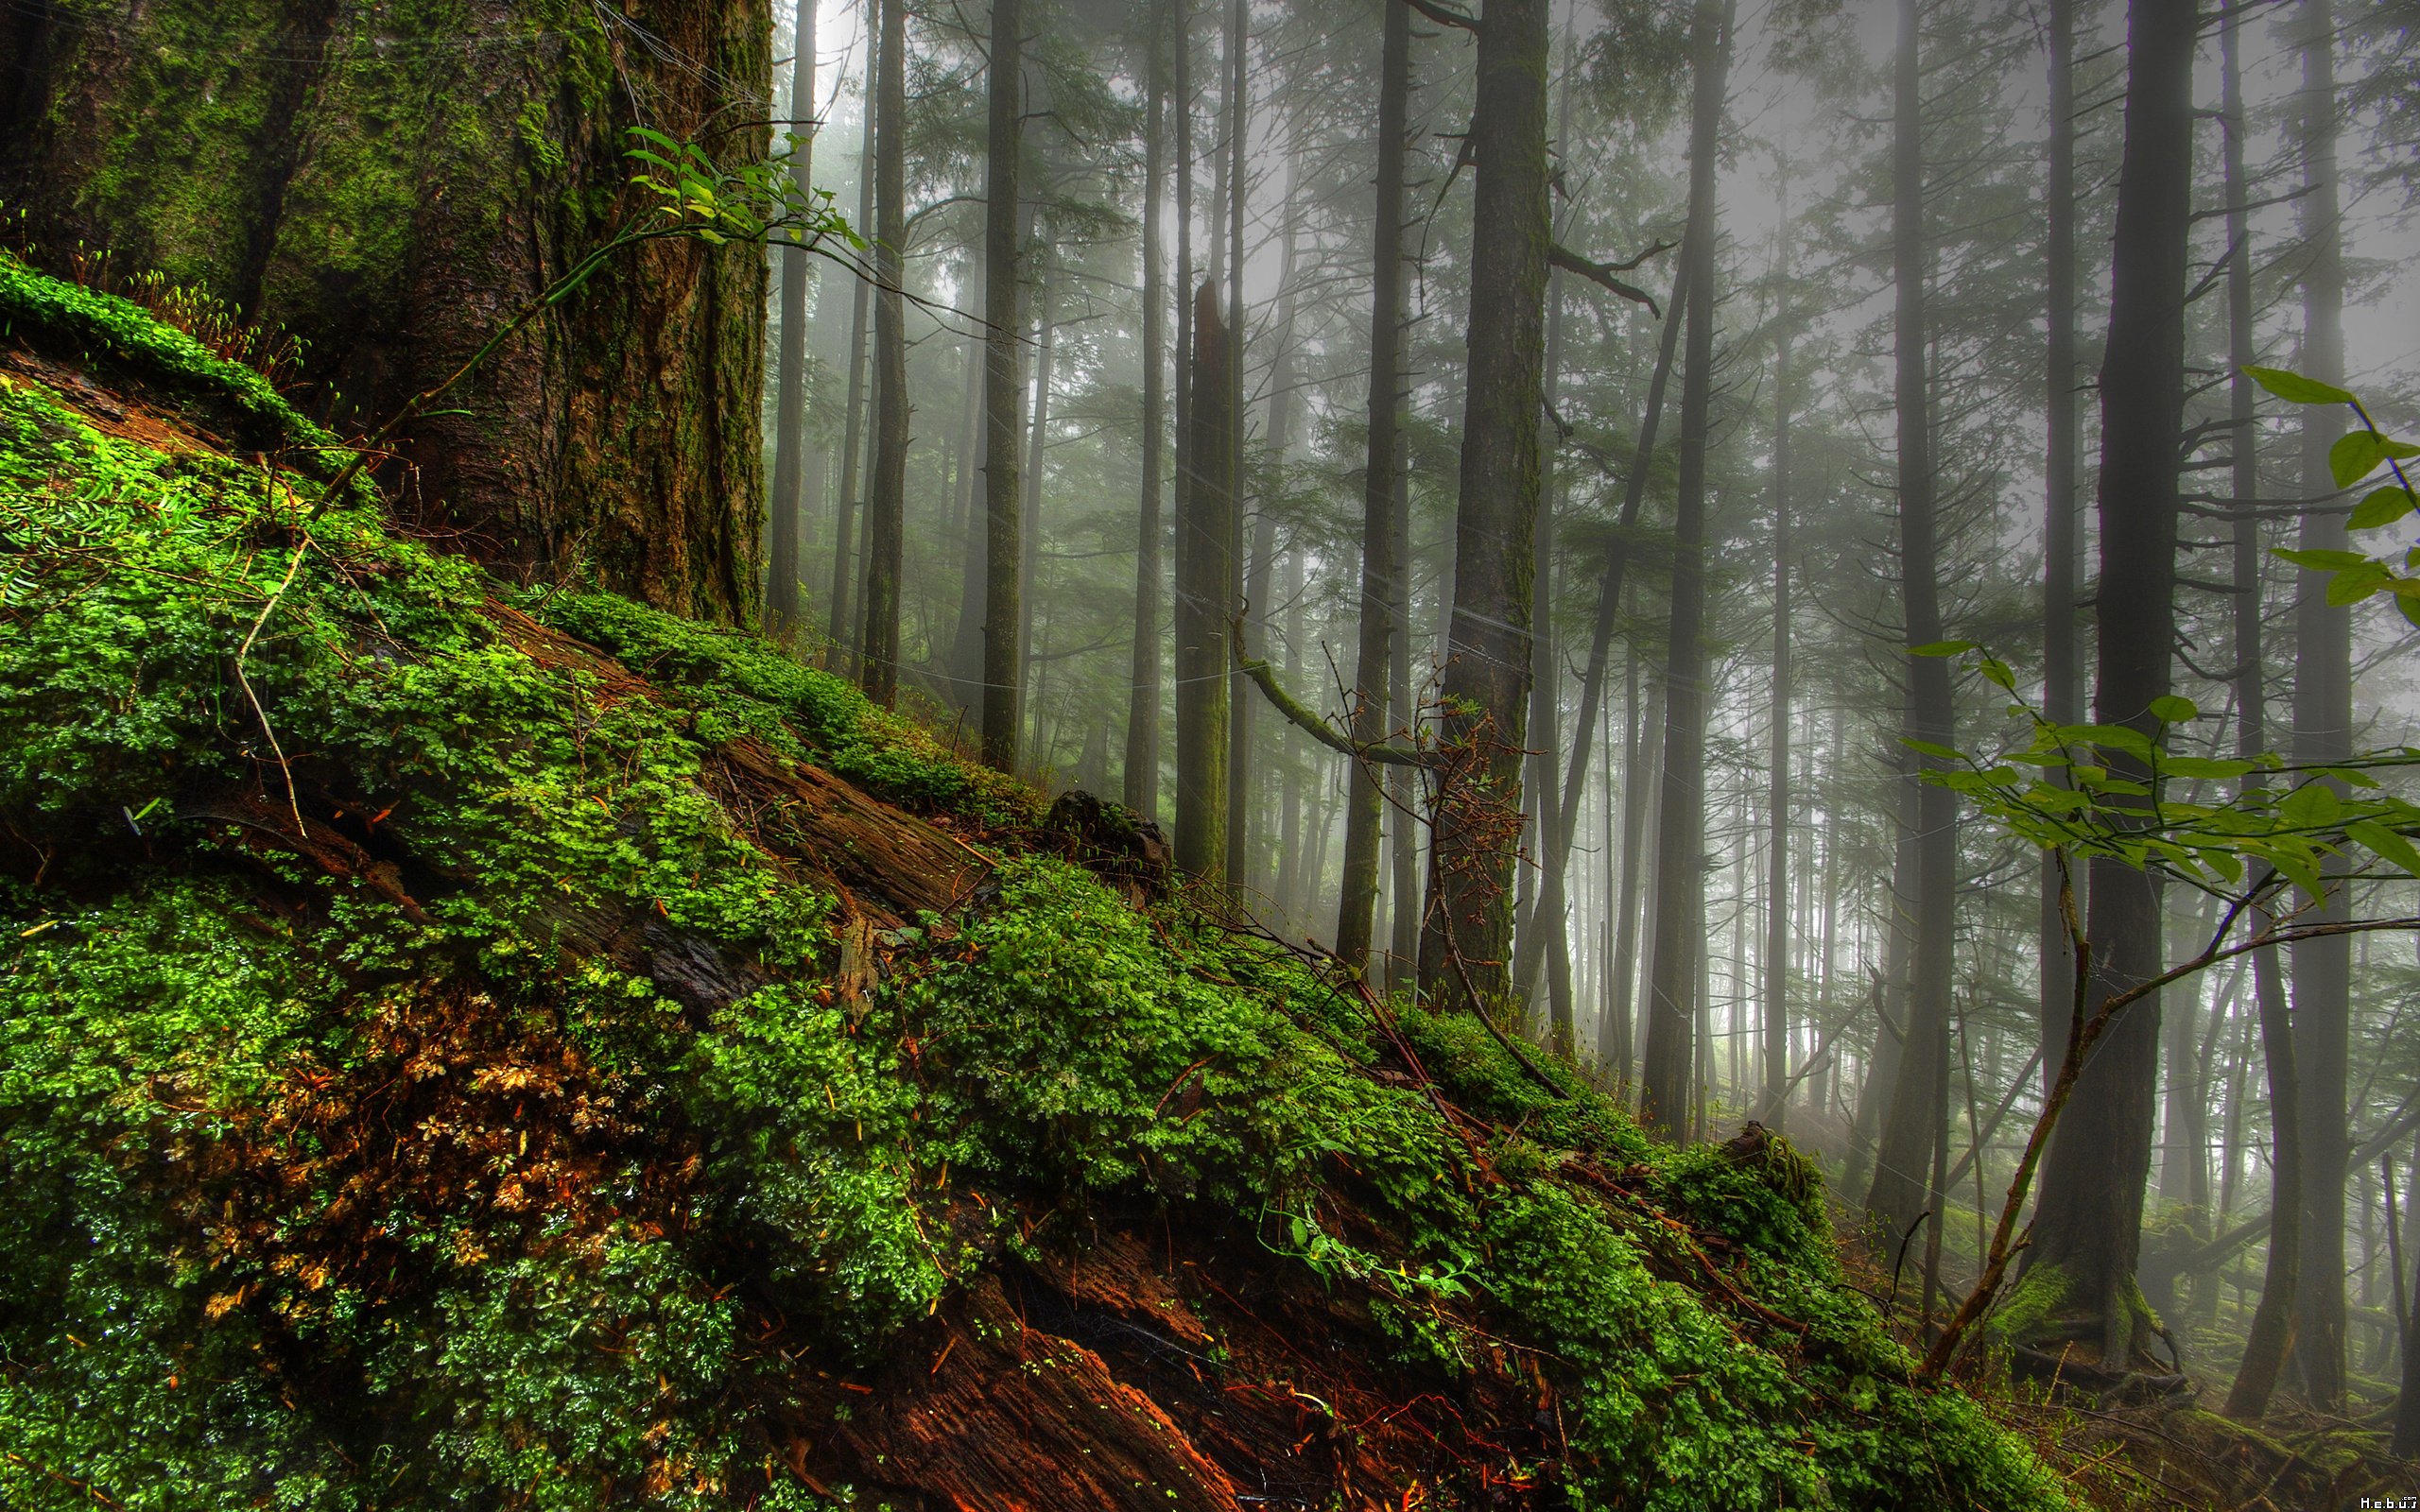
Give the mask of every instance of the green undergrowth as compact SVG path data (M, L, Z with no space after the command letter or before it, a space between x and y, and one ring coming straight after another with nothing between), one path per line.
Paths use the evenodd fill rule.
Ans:
M2023 1508L2065 1505L2046 1472L1961 1394L1910 1385L1910 1361L1840 1276L1803 1160L1658 1148L1565 1067L1523 1070L1471 1019L1398 1005L1393 1030L1471 1122L1456 1132L1412 1078L1370 1074L1397 1057L1390 1033L1291 955L1215 929L1179 899L1138 911L1078 867L1018 849L1038 800L760 644L600 596L519 600L523 609L614 655L646 688L517 638L479 571L338 508L294 552L311 492L205 450L167 454L102 433L40 385L0 382L0 1503L26 1507L811 1506L780 1465L797 1424L833 1412L826 1377L862 1369L977 1272L1033 1244L1075 1242L1087 1212L1240 1217L1280 1264L1364 1305L1410 1371L1470 1377L1509 1339L1545 1362L1569 1448L1539 1505ZM997 848L993 883L957 913L883 933L879 979L856 990L840 971L838 897L776 850L716 782L717 754L740 739L818 765Z

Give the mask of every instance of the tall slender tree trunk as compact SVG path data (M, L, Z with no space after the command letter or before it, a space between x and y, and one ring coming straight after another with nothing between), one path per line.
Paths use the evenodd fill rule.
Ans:
M1489 0L1478 43L1471 145L1476 165L1467 369L1451 625L1444 657L1445 743L1464 751L1462 774L1439 794L1434 820L1429 885L1436 899L1424 922L1420 960L1421 989L1433 1002L1461 1001L1477 1012L1502 1012L1509 995L1512 891L1518 841L1519 791L1529 689L1532 542L1539 496L1538 421L1541 413L1545 292L1550 234L1546 105L1548 19L1547 0Z
M1022 103L1021 0L993 0L989 74L984 253L985 321L984 425L985 586L981 674L982 749L984 762L1001 771L1013 770L1021 721L1022 669L1017 655L1025 610L1021 585L1025 525L1017 455L1023 391L1018 348L1022 334L1019 191Z
M1613 891L1606 999L1599 1033L1600 1057L1613 1074L1616 1087L1628 1087L1635 1068L1634 994L1636 973L1641 844L1648 809L1649 787L1643 767L1649 749L1645 729L1659 722L1651 703L1643 725L1640 698L1640 657L1634 644L1627 647L1624 682L1624 742L1619 799L1620 816L1617 885Z
M1226 267L1228 318L1226 473L1232 496L1228 513L1227 558L1231 575L1226 613L1235 614L1242 603L1246 558L1243 530L1247 418L1244 394L1246 345L1242 283L1248 180L1245 138L1248 124L1247 72L1247 0L1232 0L1227 33L1226 167L1228 258ZM1229 828L1224 877L1231 891L1249 887L1253 814L1252 741L1257 705L1240 669L1230 664L1226 821Z
M1227 474L1230 387L1224 371L1230 350L1219 316L1218 284L1205 280L1195 297L1190 449L1193 465L1178 522L1175 557L1177 652L1177 808L1176 866L1196 878L1223 881L1227 868L1227 764L1229 749L1228 622L1234 575L1231 549L1232 480Z
M2263 640L2262 549L2256 385L2242 369L2257 358L2244 139L2250 127L2241 96L2239 34L2244 18L2236 18L2221 29L2226 232L2232 254L2227 276L2235 600L2232 616L2238 756L2256 761L2268 747L2266 654ZM2301 1098L2289 1009L2275 952L2264 951L2253 957L2254 999L2264 1056L2273 1135L2271 1231L2261 1292L2224 1410L2230 1418L2257 1422L2265 1414L2290 1345L2301 1244ZM2246 797L2266 784L2266 774L2256 769L2241 778L2240 790ZM2238 1098L2229 1098L2230 1190Z
M1407 987L1414 980L1424 906L1420 849L1426 833L1414 772L1398 764L1389 769L1389 824L1392 885L1390 991ZM1394 571L1391 597L1383 607L1394 630L1390 645L1388 696L1390 729L1409 734L1419 720L1412 676L1414 561L1410 531L1409 445L1408 428L1398 425L1394 452L1392 516Z
M2302 1078L2302 1207L2293 1357L2307 1398L2325 1411L2340 1407L2345 1392L2344 1196L2350 1143L2347 1099L2352 942L2348 936L2298 943L2291 954L2296 1063ZM2323 382L2342 385L2345 375L2342 313L2345 284L2337 177L2336 28L2332 0L2304 0L2300 20L2303 81L2295 115L2303 163L2302 233L2311 260L2304 280L2304 331L2300 370ZM2303 763L2328 763L2351 756L2351 610L2327 603L2324 576L2301 574L2295 598L2294 757ZM2335 493L2327 453L2345 423L2342 407L2323 404L2300 412L2304 499L2315 503ZM2298 545L2305 550L2344 550L2347 543L2343 514L2315 510L2303 515ZM2342 858L2330 857L2323 871L2332 880L2312 922L2348 919Z
M2045 197L2047 332L2046 524L2044 541L2044 706L2047 718L2061 724L2079 723L2082 715L2077 656L2078 542L2077 286L2074 88L2074 0L2048 0L2048 156ZM2061 878L2056 861L2046 853L2042 861L2038 930L2039 998L2043 1085L2046 1095L2057 1079L2072 1009L2074 955L2060 903Z
M1768 787L1769 826L1762 1011L1763 1109L1773 1127L1784 1127L1789 1043L1788 995L1790 929L1789 863L1791 674L1790 653L1791 519L1789 494L1790 345L1786 326L1777 342L1774 371L1773 502L1774 517L1774 608L1769 713ZM1789 232L1786 216L1782 232L1785 244Z
M1046 448L1049 424L1051 392L1055 378L1058 321L1056 302L1057 259L1046 246L1040 252L1034 297L1035 348L1032 409L1024 442L1028 449L1021 478L1023 520L1018 551L1014 558L1019 610L1013 631L1013 677L1020 687L1030 678L1035 684L1030 706L1031 747L1028 765L1036 777L1041 777L1043 757L1039 672L1032 657ZM1015 734L1012 727L1009 742L1013 748Z
M2179 456L2183 440L2184 314L2192 160L2192 68L2199 19L2195 0L2132 0L2129 20L2129 81L2113 256L2111 324L2101 378L2100 558L2096 716L2157 737L2158 724L2148 706L2170 691ZM2066 1310L2102 1327L2103 1355L2114 1366L2131 1356L2143 1322L2131 1302L2154 1113L2160 1005L2153 994L2114 1020L2079 1079L2046 1160L2029 1268L2054 1267L2066 1280ZM2087 935L2097 947L2089 996L2094 1003L2140 984L2159 970L2161 918L2157 885L2150 875L2117 861L2096 859L2091 868ZM2111 757L2111 776L2149 784L2148 764L2122 754Z
M800 548L804 505L805 356L810 259L803 245L789 245L783 249L773 479L769 500L767 630L785 640L799 628ZM799 0L792 38L792 80L787 129L793 145L788 166L792 187L800 196L811 195L816 70L816 0Z
M1405 298L1403 237L1409 79L1409 6L1392 0L1384 7L1374 222L1371 355L1355 704L1350 726L1355 742L1367 746L1384 741L1391 715L1400 722L1409 712L1388 698L1399 607L1406 598L1398 579L1409 568L1397 560L1396 457L1405 387L1401 343ZM1374 932L1380 840L1387 803L1377 766L1357 765L1347 774L1346 824L1335 951L1350 968L1366 972ZM1398 880L1396 910L1405 907Z
M883 284L876 296L875 344L876 428L874 463L868 505L863 628L859 644L857 681L876 703L887 708L896 702L900 654L901 598L905 548L905 472L909 437L903 282L906 232L905 181L905 0L876 0L882 35L875 108L877 233L875 264Z
M1259 490L1244 593L1248 645L1266 647L1270 624L1269 602L1276 572L1278 511L1273 507L1272 490L1281 490L1291 447L1296 405L1297 354L1295 349L1297 309L1296 251L1300 229L1300 201L1293 194L1289 171L1283 230L1277 319L1271 352L1264 458L1268 486ZM1277 900L1274 859L1266 841L1270 817L1267 807L1272 759L1282 758L1282 749L1247 748L1243 754L1250 766L1243 791L1254 813L1243 833L1252 851L1243 869L1245 885L1253 893ZM1239 709L1254 704L1255 691L1246 687L1234 693Z
M1164 115L1166 108L1164 11L1155 6L1150 12L1146 90L1145 202L1142 228L1143 291L1142 475L1130 694L1122 777L1124 803L1146 818L1157 816L1163 690L1160 629L1165 528L1162 517L1166 393L1166 284L1161 221L1165 190Z
M1867 1208L1894 1238L1930 1206L1927 1167L1946 1117L1956 924L1957 795L1926 778L1954 764L1925 749L1954 747L1954 717L1948 662L1942 657L1911 654L1907 662L1909 734L1919 746L1910 781L1917 782L1913 940L1905 1050L1889 1115L1883 1125ZM1925 301L1928 256L1925 232L1922 77L1920 38L1921 0L1901 0L1894 91L1893 241L1895 294L1895 404L1898 431L1897 485L1904 629L1910 651L1943 640Z
M857 623L854 610L858 553L857 531L865 443L867 352L873 282L859 278L856 283L849 343L839 498L836 522L830 629L839 666L848 667L857 643ZM862 122L858 169L859 188L856 226L861 231L873 225L875 187L876 132L871 100L874 91L868 87L869 105ZM869 84L880 75L881 38L877 26L869 61Z
M1718 142L1726 96L1734 0L1700 0L1696 14L1698 71L1692 117L1690 211L1682 251L1688 286L1669 636L1665 681L1666 713L1655 872L1655 918L1650 962L1641 1122L1680 1138L1691 1101L1699 981L1702 975L1706 691L1703 631L1707 432L1712 392L1714 250Z
M1173 666L1185 665L1182 643L1189 624L1184 600L1185 537L1193 523L1192 495L1196 467L1194 442L1194 269L1192 222L1194 210L1191 60L1193 38L1191 0L1175 0L1172 7L1173 43L1173 89L1169 104L1175 132L1177 264L1175 297L1177 303L1173 433L1171 642ZM1180 732L1184 729L1184 701L1188 694L1180 670L1172 694Z
M1529 745L1531 748L1528 782L1536 819L1534 847L1543 852L1528 872L1538 891L1527 925L1539 943L1532 949L1524 939L1515 958L1514 991L1526 1011L1535 1003L1539 958L1547 965L1548 1042L1565 1056L1574 1050L1575 1029L1568 928L1568 858L1577 822L1581 791L1562 792L1556 757L1562 748L1560 653L1553 620L1557 501L1558 497L1556 412L1565 318L1562 276L1548 270L1546 352L1542 380L1545 411L1540 418L1540 497L1538 524L1533 536L1533 628ZM1573 89L1567 79L1558 97L1554 141L1560 148L1569 139Z
M952 700L962 715L973 720L979 739L984 681L983 665L985 604L988 592L988 508L984 482L988 466L986 382L989 364L987 331L969 335L959 442L959 458L954 485L962 550L957 620L953 626L946 667ZM989 300L979 254L965 268L969 301L980 311Z

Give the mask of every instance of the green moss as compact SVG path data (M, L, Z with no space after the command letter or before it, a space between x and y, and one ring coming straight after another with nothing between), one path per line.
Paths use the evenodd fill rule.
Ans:
M285 454L285 466L307 474L331 475L347 458L336 437L301 415L259 372L215 356L191 336L156 321L126 300L42 276L7 252L0 252L0 336L13 336L58 356L127 376L177 399L198 402L216 418L223 415L235 425L239 446ZM365 480L354 491L354 502L372 506L377 498Z
M0 385L0 1500L13 1506L308 1507L734 1505L757 1493L771 1435L804 1418L812 1374L875 1361L998 1249L1025 1243L1014 1214L1158 1206L1207 1215L1365 1308L1412 1366L1472 1373L1510 1347L1552 1377L1571 1453L1560 1470L1573 1506L2058 1507L2051 1482L1960 1394L1911 1388L1909 1360L1837 1273L1806 1162L1779 1143L1755 1160L1657 1148L1565 1065L1522 1066L1475 1021L1402 1006L1393 1022L1440 1091L1486 1122L1469 1143L1393 1065L1397 1041L1292 956L1215 929L1180 900L1139 914L1079 868L1015 850L1039 800L760 644L596 595L524 602L654 682L648 692L532 654L483 609L498 585L347 508L327 515L234 677L243 642L285 575L300 499L226 457L164 454L99 433L43 388ZM789 870L715 794L716 753L740 738L812 762L1002 847L992 887L968 908L883 934L873 986L837 981L832 899ZM331 869L225 816L243 801L304 806L363 858ZM100 320L121 352L232 387L111 307L21 284L27 306Z

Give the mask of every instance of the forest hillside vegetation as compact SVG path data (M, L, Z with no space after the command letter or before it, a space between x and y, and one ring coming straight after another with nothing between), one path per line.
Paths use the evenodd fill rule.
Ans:
M1559 1059L1512 1056L1475 1016L1386 1005L1171 884L1156 831L1100 802L1044 799L760 641L596 592L517 587L389 525L365 487L303 528L340 452L263 381L123 301L0 260L0 1501L13 1507L1703 1507L2061 1508L2059 1483L1958 1388L1912 1385L1913 1362L1839 1268L1813 1164L1761 1129L1686 1149L1657 1144Z

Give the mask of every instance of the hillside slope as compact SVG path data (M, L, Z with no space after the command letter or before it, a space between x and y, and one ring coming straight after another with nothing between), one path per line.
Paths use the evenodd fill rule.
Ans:
M2064 1506L2052 1479L1956 1391L1925 1391L1835 1266L1810 1167L1778 1140L1663 1150L1575 1079L1517 1065L1471 1020L1373 1004L1165 889L1115 812L1078 823L760 644L596 594L516 592L382 525L366 492L301 531L329 445L262 384L123 304L0 263L0 1502L19 1507L1984 1507Z

